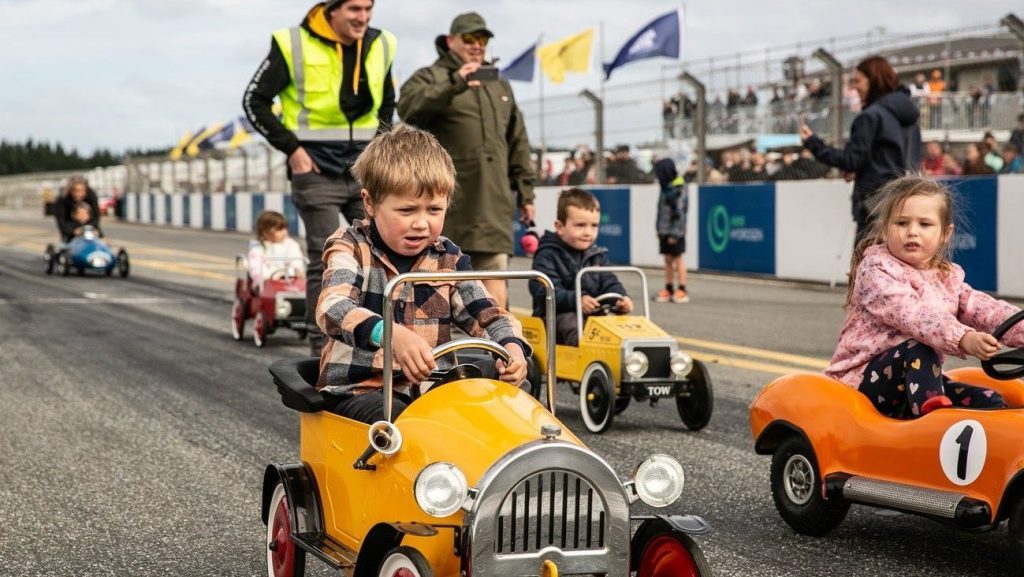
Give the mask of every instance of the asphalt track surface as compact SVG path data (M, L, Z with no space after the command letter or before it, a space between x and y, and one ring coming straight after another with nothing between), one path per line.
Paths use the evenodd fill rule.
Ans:
M264 528L259 518L260 485L265 464L297 458L298 417L281 404L266 370L272 359L305 355L307 348L286 330L271 336L267 349L232 340L228 330L234 255L246 246L244 235L106 223L110 244L128 247L134 265L129 279L43 275L40 254L56 235L52 222L34 214L0 212L0 500L0 575L264 575ZM842 289L695 274L689 284L694 300L688 305L653 304L652 317L709 366L715 388L715 411L709 427L697 433L684 429L671 402L652 407L634 402L603 436L588 435L580 424L577 398L566 389L558 393L558 415L626 479L639 461L652 452L667 452L683 462L688 486L672 512L700 514L714 529L698 540L717 576L924 576L1005 575L1011 569L1005 527L989 533L966 533L909 515L856 507L836 531L821 539L795 535L774 510L768 484L769 459L753 453L747 417L748 404L757 390L776 376L798 370L820 370L832 350L842 319ZM512 290L513 306L527 307L524 287ZM317 561L309 559L308 575L330 575ZM649 270L652 290L658 288L660 272ZM634 296L639 286L623 277Z

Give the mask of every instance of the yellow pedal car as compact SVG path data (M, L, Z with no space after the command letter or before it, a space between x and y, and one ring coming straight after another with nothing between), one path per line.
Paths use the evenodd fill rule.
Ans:
M699 430L708 424L713 410L713 388L706 366L680 349L676 340L650 320L648 289L645 273L637 267L584 267L577 274L575 283L579 346L556 345L554 359L557 382L567 382L578 395L583 423L591 433L602 433L611 427L614 415L624 411L632 399L654 403L663 398L674 398L681 421L691 430ZM596 297L601 307L584 320L582 313L581 281L584 275L599 272L627 272L639 275L642 283L643 316L619 316L611 314L622 294L608 293ZM530 316L519 316L526 339L535 350L530 376L535 396L539 396L541 375L550 371L549 356L542 345L550 335L543 319Z
M530 394L504 382L476 377L472 365L459 365L438 378L396 418L367 425L323 410L324 399L316 389L318 358L276 361L270 369L285 405L300 412L300 461L268 465L263 482L261 515L266 525L267 570L270 577L297 577L303 575L307 553L353 577L466 577L587 575L656 577L711 576L711 570L691 535L710 530L700 516L630 515L630 505L639 500L655 508L675 504L683 488L684 475L678 461L666 455L653 455L640 463L631 480L621 481L608 463L585 446ZM388 296L403 282L450 282L483 278L535 278L548 286L548 308L554 310L550 280L542 274L527 271L494 273L407 273L396 276L385 288ZM391 298L384 299L384 415L391 415ZM441 345L434 351L437 358L468 347L481 348L508 359L502 346L480 339L466 339ZM553 354L553 340L546 349Z

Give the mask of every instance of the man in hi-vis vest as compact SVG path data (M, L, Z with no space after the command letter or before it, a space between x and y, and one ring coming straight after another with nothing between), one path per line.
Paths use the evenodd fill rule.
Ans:
M395 108L395 92L391 72L397 46L396 38L390 32L369 27L374 0L329 0L313 6L299 26L277 30L273 34L270 53L257 70L244 95L243 108L253 125L273 146L287 155L293 202L299 210L305 227L308 257L306 316L312 355L319 357L324 338L315 321L315 311L321 288L324 268L322 254L325 241L339 226L339 212L350 222L364 217L359 187L349 172L350 166L375 135L390 128ZM270 110L275 96L280 99L282 113L280 119Z

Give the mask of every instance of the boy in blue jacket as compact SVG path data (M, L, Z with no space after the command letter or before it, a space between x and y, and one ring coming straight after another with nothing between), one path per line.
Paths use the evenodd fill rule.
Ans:
M550 277L555 287L556 329L556 342L577 347L578 339L575 282L576 274L581 268L589 266L604 266L607 262L607 249L596 246L600 219L600 205L591 192L578 188L571 188L562 192L559 197L554 233L547 231L541 238L533 262L533 269L544 273ZM583 315L590 314L599 306L596 297L609 292L626 295L625 289L612 272L587 274L581 281L581 305ZM530 289L533 296L533 316L544 316L544 303L545 291L539 282L530 280ZM633 303L627 295L616 304L616 312L627 314L633 310Z

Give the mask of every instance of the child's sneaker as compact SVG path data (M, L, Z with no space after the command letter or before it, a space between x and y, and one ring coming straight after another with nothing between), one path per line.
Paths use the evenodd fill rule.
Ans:
M659 291L655 297L655 302L662 303L667 303L671 299L672 295L668 290L663 288Z
M672 302L680 304L688 303L690 299L688 294L685 290L681 289L677 289L673 294L671 298Z

